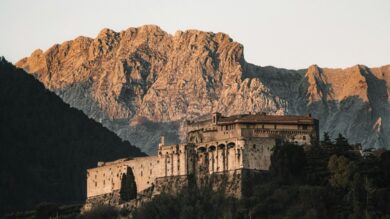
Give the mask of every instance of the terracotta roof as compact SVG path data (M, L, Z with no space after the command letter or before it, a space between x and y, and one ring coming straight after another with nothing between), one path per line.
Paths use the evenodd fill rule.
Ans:
M259 114L249 115L245 114L243 115L238 115L227 117L223 117L218 120L218 123L226 124L227 123L257 123L261 122L268 123L312 123L313 119L313 118L309 116L289 115L267 115Z

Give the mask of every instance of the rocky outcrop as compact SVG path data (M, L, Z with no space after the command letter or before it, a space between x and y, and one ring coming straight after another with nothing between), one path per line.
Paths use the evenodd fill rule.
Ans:
M179 138L176 130L185 130L183 120L206 115L214 111L219 111L226 115L261 111L273 114L304 114L311 113L320 120L321 132L327 131L333 136L340 132L348 137L351 142L361 142L367 147L388 147L390 142L388 125L390 66L370 68L360 65L345 69L333 69L321 68L314 65L304 70L289 70L272 67L262 67L247 63L244 58L242 45L234 41L226 34L190 30L170 35L156 26L149 25L118 32L104 28L96 38L80 37L52 47L46 51L37 50L29 57L21 60L16 64L35 76L72 106L81 109L88 115L115 132L124 139L129 140L149 153L155 153L159 134L165 134L168 140L174 141Z
M308 70L306 76L308 83L308 111L313 113L315 117L319 118L321 122L321 130L328 131L334 135L339 131L346 136L353 142L360 142L367 147L389 147L390 140L389 136L390 132L388 126L390 111L389 102L390 65L379 68L374 68L370 69L361 65L357 65L350 68L344 69L323 69L313 66Z

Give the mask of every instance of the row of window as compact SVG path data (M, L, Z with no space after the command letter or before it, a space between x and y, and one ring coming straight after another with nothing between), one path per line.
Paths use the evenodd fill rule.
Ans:
M111 180L111 183L114 188L115 184L113 181L113 180ZM103 186L105 186L106 182L105 184L105 180L103 180ZM95 183L95 187L97 187L97 181L95 181L94 185Z
M226 130L231 130L235 129L236 124L231 124L229 125L221 126L221 131L225 130L228 131Z
M267 124L269 125L261 124L261 126L260 124L253 126L255 125L251 125L247 124L246 127L247 128L262 128L262 129L266 128L270 129L269 128L277 129L278 125L276 124ZM299 124L298 129L302 130L306 130L308 129L308 125L300 125ZM261 127L259 127L260 125ZM228 130L227 128L226 130Z

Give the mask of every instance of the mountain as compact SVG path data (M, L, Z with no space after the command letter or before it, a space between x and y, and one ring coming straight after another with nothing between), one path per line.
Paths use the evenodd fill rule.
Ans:
M218 111L226 115L254 112L266 112L270 114L311 114L320 120L320 132L329 132L333 138L340 132L354 143L361 142L366 147L389 147L390 140L389 121L389 97L390 65L371 69L360 64L346 69L335 69L321 68L315 65L303 70L289 70L269 66L263 67L248 63L244 59L243 46L223 33L204 32L196 30L178 31L172 36L156 26L148 25L137 28L132 28L119 32L104 28L96 38L81 37L53 46L46 51L38 50L15 64L36 77L48 88L58 94L64 101L77 108L115 132L123 139L128 139L148 153L155 153L159 135L164 134L170 142L181 138L186 129L184 120L206 115L214 111Z
M124 141L97 122L87 117L80 111L71 107L65 103L55 94L45 89L44 85L21 69L17 68L0 57L0 183L0 218L3 213L34 208L38 204L42 202L48 202L64 204L69 203L83 203L86 196L86 169L96 166L98 161L107 161L122 157L145 156L139 149Z

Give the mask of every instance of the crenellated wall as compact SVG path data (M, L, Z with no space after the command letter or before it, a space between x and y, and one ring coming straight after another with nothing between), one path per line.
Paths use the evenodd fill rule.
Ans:
M129 159L121 159L116 161L103 163L104 162L99 163L98 167L87 170L87 197L96 196L109 193L120 189L123 176L123 174L127 174L127 168L130 167L133 173L138 193L152 186L157 178L161 177L187 175L194 173L194 150L192 145L177 144L175 145L166 145L162 146L157 156L152 156Z
M97 167L88 170L87 178L87 199L95 199L106 194L116 194L121 188L123 176L128 175L130 170L133 173L138 195L143 194L147 191L151 194L156 194L162 191L169 191L169 187L175 191L188 183L189 176L194 176L197 182L214 178L227 177L227 182L231 184L230 193L240 198L242 173L269 171L271 164L271 157L273 149L280 140L309 146L318 141L318 121L306 116L284 117L277 116L269 117L262 115L241 115L233 117L223 117L219 114L213 114L211 119L194 123L191 122L186 144L165 145L164 137L161 138L158 151L158 155L131 159L123 159L111 162L100 162ZM119 195L110 195L115 198L115 203Z
M158 157L156 156L152 156L148 157L145 157L128 160L120 160L112 162L101 164L101 166L88 170L87 175L87 197L90 197L109 193L115 190L119 190L121 187L121 182L123 174L127 174L127 167L130 167L133 172L137 188L137 192L140 192L146 189L152 185L156 178L162 176L163 174L162 166Z

